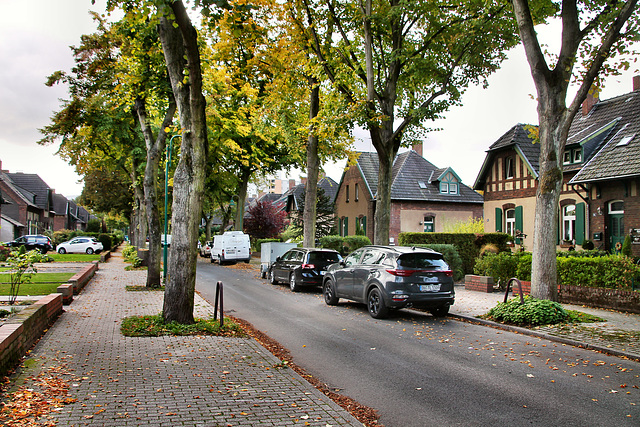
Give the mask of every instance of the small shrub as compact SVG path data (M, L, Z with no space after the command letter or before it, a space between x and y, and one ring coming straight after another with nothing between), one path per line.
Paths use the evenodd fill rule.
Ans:
M122 251L123 257L125 262L131 263L131 267L135 268L139 267L142 263L142 259L138 257L137 252L137 248L132 245L126 245Z
M509 252L503 252L496 254L487 252L484 257L476 259L476 263L474 267L474 274L493 277L495 282L503 289L510 278L516 277L519 258L521 253L513 254Z
M482 257L486 254L484 253L489 253L498 254L500 251L497 245L492 243L487 243L482 246L479 253L479 256Z
M547 300L539 300L528 296L524 298L524 304L521 304L519 298L512 299L505 303L500 303L490 310L484 317L494 321L523 326L540 326L560 323L566 321L570 316L559 303Z

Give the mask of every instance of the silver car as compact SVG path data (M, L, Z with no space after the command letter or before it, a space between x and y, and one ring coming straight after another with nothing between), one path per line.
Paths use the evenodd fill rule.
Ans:
M375 318L386 318L390 309L399 309L412 306L427 309L435 316L445 316L455 301L453 274L441 254L429 249L395 246L365 246L349 254L342 262L329 266L323 280L323 295L327 305L336 305L341 298L367 304L370 315Z

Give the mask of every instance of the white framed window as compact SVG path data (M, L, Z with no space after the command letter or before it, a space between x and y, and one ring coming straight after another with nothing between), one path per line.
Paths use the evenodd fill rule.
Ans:
M613 201L609 203L609 214L623 214L624 212L624 202L621 200L616 200L618 201Z
M444 177L441 181L439 186L441 194L458 194L458 180L453 173L449 172Z
M510 235L515 237L515 230L516 232L515 223L515 209L508 209L505 213L505 232Z
M424 217L423 226L424 226L423 231L426 232L434 232L434 217L432 216L426 216Z
M580 148L578 148L573 150L573 162L576 163L580 163L582 160L582 149Z
M567 205L562 208L563 230L563 241L571 241L575 238L576 232L576 206L572 204L573 205Z
M444 194L448 194L449 192L449 184L445 182L441 182L440 185L440 193Z
M513 157L509 157L505 159L505 179L510 179L514 178L514 159Z
M570 150L565 150L563 158L563 164L570 164L571 162L572 157L571 152Z

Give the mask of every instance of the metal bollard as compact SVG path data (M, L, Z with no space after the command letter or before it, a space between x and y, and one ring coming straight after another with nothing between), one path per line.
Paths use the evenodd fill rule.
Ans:
M215 299L214 308L214 320L217 320L218 302L220 302L220 327L222 328L224 324L223 303L223 283L220 281L218 281L216 287Z
M509 279L507 283L505 295L504 299L504 303L506 303L508 299L508 295L511 288L511 284L513 281L517 282L518 287L519 289L519 293L521 304L524 304L524 300L522 286L520 280L514 277L514 278Z

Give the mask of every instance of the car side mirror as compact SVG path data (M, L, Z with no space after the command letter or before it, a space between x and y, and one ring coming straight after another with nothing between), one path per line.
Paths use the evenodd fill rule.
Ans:
M276 259L276 262L278 262L282 259L281 258L279 255Z
M339 263L341 267L346 267L346 262L344 261L340 261Z

